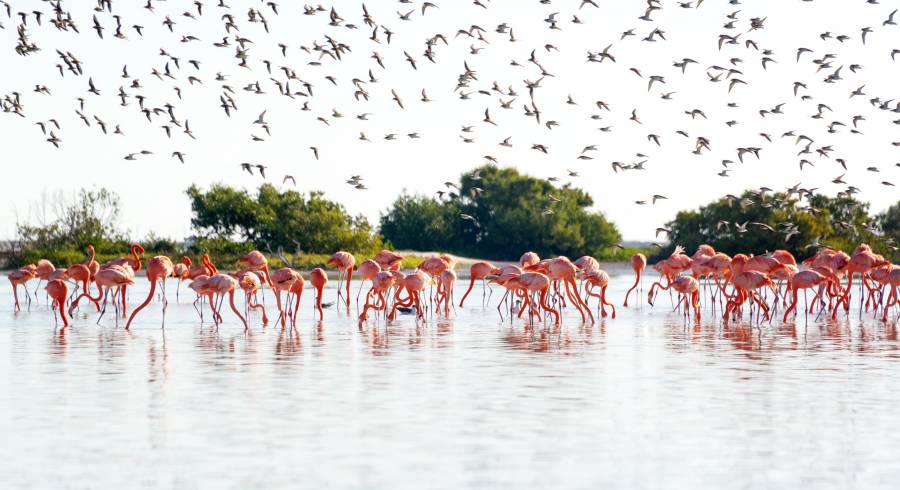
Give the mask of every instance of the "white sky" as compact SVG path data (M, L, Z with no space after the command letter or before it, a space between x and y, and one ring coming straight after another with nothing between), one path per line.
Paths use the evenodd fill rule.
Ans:
M431 194L491 156L526 173L568 181L567 168L581 173L574 184L587 190L628 239L647 239L680 209L697 207L718 196L760 186L782 189L800 182L833 195L847 186L829 182L844 172L834 158L845 158L850 166L843 180L862 189L860 196L878 212L897 200L900 193L880 181L898 181L900 142L900 114L876 109L867 100L900 98L896 90L900 59L891 62L891 49L900 47L900 26L881 26L899 1L871 5L862 0L758 0L735 6L720 0L706 0L699 9L680 8L677 2L663 1L650 22L639 20L646 2L597 0L603 8L579 7L580 1L484 0L487 10L465 1L434 0L440 6L421 15L421 2L366 1L374 20L395 32L390 45L379 31L380 44L370 41L359 2L334 2L340 16L360 29L329 26L328 14L303 15L300 2L281 2L277 16L263 2L227 0L242 36L251 39L249 70L236 67L233 32L229 49L211 46L226 35L221 17L226 11L207 0L199 18L191 1L154 1L155 14L136 1L115 1L113 14L121 14L127 40L115 39L115 21L86 1L64 1L82 33L57 31L49 22L51 8L45 2L16 0L9 19L0 5L0 95L20 91L26 118L0 113L4 191L0 197L0 237L14 236L16 213L24 216L43 193L97 186L112 188L123 197L122 224L140 238L150 231L180 239L190 233L190 209L184 190L193 182L205 187L214 182L254 188L262 181L241 171L240 162L265 163L270 181L280 185L285 173L296 177L298 191L319 190L374 222L403 189ZM165 114L148 123L133 96L123 108L116 94L121 84L131 96L144 94L148 108L173 103L179 120L189 119L196 141L174 128L171 140L164 134ZM474 94L464 101L453 91L465 60L479 78L466 91L512 86L519 95L512 111L499 108L502 96ZM315 88L312 98L280 96L260 60L271 59L274 79L286 79L276 66L287 65ZM548 73L535 97L544 119L560 122L552 131L522 114L528 98L523 79L538 80L540 71L527 61L532 48ZM27 32L42 50L23 58L14 52L19 11L43 10L42 27L29 15ZM832 145L831 159L804 155L816 165L799 170L795 139L779 137L788 129L814 138L812 149ZM326 34L353 49L339 63L326 57L318 67L307 63L319 58L299 49L325 43ZM737 56L742 80L729 97L727 82L709 83L705 69L713 64L728 67ZM77 97L85 97L85 115L120 125L127 136L103 135L95 124L87 128L76 115ZM747 158L726 178L717 177L722 159L737 160L736 147L762 146L762 159ZM239 110L228 119L219 107L220 83L214 81L216 71L227 75ZM83 61L84 76L58 75L56 48L67 50ZM61 149L51 146L34 123L54 117L60 122ZM181 59L180 71L169 61L176 80L161 81L149 73L165 65L160 48ZM611 161L636 162L636 152L648 154L647 170L613 173ZM379 82L366 84L371 100L355 102L351 78L367 79L371 68ZM436 65L423 58L425 40L439 32L451 43L436 45ZM586 63L586 55L609 46L618 63ZM483 27L488 44L455 33L474 24ZM263 11L272 33L247 20L250 6ZM691 154L697 135L710 139L712 150L700 156ZM834 53L833 68L818 73L811 59ZM813 99L805 102L792 94L793 81L805 82ZM718 34L740 35L741 44L717 49ZM369 190L358 191L343 183L352 174L362 175ZM135 90L120 75L125 64L144 87ZM253 122L264 109L273 134L269 137ZM599 146L590 162L575 159L588 143ZM785 102L784 114L761 118L757 112ZM633 204L658 193L670 198L651 207ZM823 78L842 64L843 81L825 85ZM667 41L641 42L656 26L664 31ZM685 57L698 61L683 74L671 64ZM853 115L864 115L859 136L848 133ZM473 125L474 145L461 142L462 125ZM767 17L764 29L748 33L751 17ZM845 43L817 37L824 31L851 36ZM503 22L513 27L516 43L494 29ZM240 88L258 80L266 94L257 96ZM132 162L122 158L143 148L155 153ZM106 29L101 41L91 27L94 13ZM774 50L767 72L760 66L763 48ZM666 82L646 90L649 75L664 75ZM822 119L811 119L819 102L831 106ZM544 19L555 11L561 30L550 30ZM702 109L710 119L691 119L684 110ZM726 15L739 9L734 29L725 29ZM835 119L848 125L829 135L826 125ZM391 88L404 98L405 111L391 101ZM534 142L550 146L549 156L530 149ZM370 57L377 50L388 68L382 71ZM36 83L47 85L53 96L33 93ZM860 40L861 27L873 26L865 47ZM176 22L173 34L161 24L166 14ZM176 150L187 153L184 166L169 155ZM799 45L815 51L794 62ZM649 133L661 136L661 149L646 140ZM404 60L404 50L417 59L418 71ZM87 94L89 75L102 95ZM481 122L488 107L497 127ZM597 110L597 99L611 104L612 112ZM864 84L865 96L849 98L851 91ZM497 146L506 136L512 136L513 149ZM760 51L744 47L744 39L756 40ZM189 85L187 75L199 76L204 85ZM135 23L145 26L143 38L129 27ZM620 41L620 33L632 27L636 35ZM419 102L422 87L435 102ZM182 35L194 35L202 41L181 43ZM278 42L288 44L287 57L281 58ZM202 61L199 72L187 63L189 58ZM315 160L308 146L318 146L321 160ZM367 122L353 117L362 112L373 113ZM398 133L397 141L383 141L385 133ZM635 108L643 125L628 120ZM397 18L414 7L410 22ZM864 68L854 75L848 68L854 62ZM412 141L404 135L415 130L422 138ZM771 133L774 143L767 143L758 133ZM183 101L177 98L172 86L181 86ZM266 137L264 142L251 142L251 134ZM661 100L662 92L675 92L671 100ZM689 133L690 139L674 134L677 128ZM357 140L363 130L373 142ZM579 105L565 104L569 93ZM638 67L644 79L628 70ZM331 117L332 108L346 117ZM323 78L334 75L338 86ZM181 15L190 9L197 19ZM303 88L292 80L292 92ZM572 24L574 13L584 22ZM310 112L299 109L308 100ZM560 51L546 52L547 43Z

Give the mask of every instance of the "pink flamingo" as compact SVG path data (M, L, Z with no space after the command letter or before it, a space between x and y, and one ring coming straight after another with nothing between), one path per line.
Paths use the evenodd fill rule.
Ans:
M107 301L110 291L114 290L112 299L116 312L116 324L118 327L118 306L117 295L123 293L125 287L134 284L134 271L127 265L110 265L99 270L95 277L95 283L98 288L98 296L95 298L90 297L87 293L83 293L77 297L71 304L69 308L69 314L70 316L82 297L88 297L91 301L96 303L102 298L104 303L97 321L98 325L105 312L107 305ZM105 287L107 292L102 291Z
M388 271L379 271L373 279L373 285L366 297L366 302L362 312L359 317L360 324L367 319L367 313L369 309L373 309L377 311L384 311L386 307L386 300L385 295L387 291L394 284L394 276ZM372 301L373 295L375 298L374 302Z
M539 272L525 272L509 281L519 284L525 293L524 299L525 303L519 313L520 318L527 307L529 310L529 323L531 322L532 314L537 314L540 319L535 303L553 316L555 326L560 324L560 313L548 303L547 296L551 282L549 277ZM530 298L533 293L538 293L540 298L536 301Z
M644 270L647 264L647 259L645 255L641 253L635 253L630 259L633 270L635 274L635 281L632 287L627 291L623 305L623 307L628 307L628 299L631 292L637 288L641 282L643 270Z
M677 306L680 306L683 300L684 306L684 315L687 317L692 306L693 307L695 319L699 321L701 316L699 298L699 283L693 276L681 276L671 283L671 288L680 294L679 301Z
M587 293L588 295L599 299L599 308L601 313L601 317L605 318L607 315L605 306L609 305L612 309L612 318L616 319L616 310L614 305L606 300L606 293L609 283L609 276L607 272L599 269L586 275L585 279L587 282ZM600 288L600 294L593 293L591 289L595 287Z
M37 284L34 291L35 297L37 300L37 291L40 286L42 280L43 282L49 281L50 275L55 271L55 267L51 261L44 259L40 259L37 264L36 273L38 280Z
M360 278L360 284L356 300L358 307L359 301L359 297L365 281L373 281L375 277L382 269L378 262L371 260L366 260L360 264L358 271Z
M310 273L310 282L316 292L315 307L319 314L321 322L323 319L322 300L324 288L328 281L327 275L322 268L315 268Z
M337 292L339 303L341 296L341 290L340 285L342 284L344 275L346 274L346 289L345 294L346 306L349 311L350 303L350 293L351 283L354 267L356 262L354 256L348 252L342 251L337 251L326 263L326 265L332 265L336 267L339 272Z
M179 301L180 290L180 286L184 280L189 279L190 268L192 263L189 257L183 255L181 262L174 264L174 267L172 277L178 279L178 284L176 288L176 301Z
M830 277L815 270L809 269L795 273L788 281L788 288L791 293L791 305L785 310L782 321L786 322L789 315L792 311L796 311L798 300L798 291L803 288L806 305L803 312L807 313L808 303L807 290L824 284L829 281L836 281L833 275ZM822 292L821 288L814 297L813 302L815 302L819 297Z
M237 272L235 276L238 281L238 285L245 293L246 316L249 317L249 311L252 309L260 309L262 314L262 320L264 325L268 325L268 318L266 310L264 306L253 301L253 297L260 289L262 285L262 280L256 272L245 268L244 270Z
M251 270L258 270L263 272L266 284L272 287L272 282L270 278L267 258L260 252L256 250L253 250L237 260L238 262Z
M225 274L216 274L208 278L208 287L211 292L218 295L223 299L225 294L228 294L230 307L243 324L245 328L245 331L249 329L247 321L237 308L234 301L234 295L237 285L237 280L230 276ZM217 310L218 318L221 319L221 315ZM220 305L218 309L222 309Z
M500 269L497 268L489 262L483 261L479 261L472 264L470 268L470 280L469 285L460 302L460 307L463 307L463 304L466 298L472 290L476 280L482 280L483 300L483 305L485 300L485 294L487 289L485 279L490 275L499 273Z
M68 286L62 279L50 279L45 288L46 292L54 301L54 305L58 308L59 314L63 324L63 329L68 326L68 321L64 307L68 294ZM54 319L56 322L56 316L54 312Z
M424 310L422 306L421 293L433 280L421 270L417 270L412 273L402 278L402 288L398 288L394 303L388 316L388 320L393 320L398 307L414 307L416 311L416 320L424 319ZM406 291L408 296L405 300L401 300L399 296L402 290Z
M150 289L144 302L139 305L134 309L125 326L125 330L129 330L132 322L137 315L139 311L146 307L152 299L157 287L157 283L160 283L162 295L163 310L162 325L164 328L165 315L167 307L167 299L165 293L165 279L173 275L174 270L174 266L170 258L166 256L155 256L148 261L147 266L147 278L150 283Z
M440 308L441 301L443 301L445 317L449 318L450 312L450 308L453 303L453 291L457 278L456 274L450 267L440 272L440 283L442 287L442 292L438 302L438 308Z
M15 311L20 311L20 304L18 298L17 289L20 284L25 290L29 308L31 303L31 299L26 286L27 282L37 276L36 272L37 266L30 264L17 270L12 272L8 275L8 279L12 285L14 296Z

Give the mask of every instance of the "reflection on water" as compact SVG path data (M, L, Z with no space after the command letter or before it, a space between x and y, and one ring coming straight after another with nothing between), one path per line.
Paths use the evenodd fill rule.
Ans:
M247 488L253 486L291 488L458 488L462 487L621 488L895 488L900 476L894 449L900 447L892 410L900 404L897 327L854 313L848 318L798 320L795 324L719 323L708 310L701 322L686 321L662 302L655 308L619 309L617 319L584 326L570 310L561 328L501 323L493 306L458 309L456 317L416 324L412 316L358 326L353 312L330 309L321 323L313 320L310 294L304 294L299 330L260 326L259 314L251 314L253 328L247 333L228 315L221 329L200 323L191 304L171 302L163 331L158 303L146 309L130 333L115 327L111 317L97 326L86 308L67 330L54 330L51 312L41 303L26 313L13 313L11 291L0 291L0 488ZM621 299L630 278L613 278L609 297ZM131 301L147 293L146 283L139 280Z

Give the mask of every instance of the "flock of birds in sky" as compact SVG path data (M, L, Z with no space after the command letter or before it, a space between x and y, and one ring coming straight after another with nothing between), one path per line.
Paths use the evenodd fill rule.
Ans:
M192 163L191 145L199 138L214 138L184 109L189 99L244 129L248 145L263 144L280 136L290 139L312 125L333 136L305 146L302 151L312 162L325 158L331 147L345 144L350 126L343 121L355 119L363 129L351 137L370 144L438 137L412 129L391 133L385 119L400 120L411 105L437 104L442 115L450 103L465 117L453 144L483 147L484 162L500 164L502 152L514 147L542 154L555 171L577 179L580 165L608 165L613 173L646 171L653 163L654 150L665 148L667 158L690 154L714 158L720 165L703 169L724 179L749 159L765 159L770 147L788 143L796 148L796 161L782 164L840 172L830 183L845 186L836 194L852 196L863 190L845 180L846 172L862 167L881 176L880 185L894 187L890 176L900 165L852 163L849 151L828 141L833 134L872 135L886 148L900 146L900 97L874 91L865 80L867 66L841 54L843 46L871 44L873 37L898 39L897 48L868 55L878 63L900 62L897 10L873 0L853 0L872 24L839 32L822 32L818 39L793 39L797 47L769 46L757 39L766 30L768 17L748 15L738 0L626 2L538 0L548 10L538 21L548 40L563 34L583 37L583 62L596 67L598 99L559 92L568 74L553 67L556 58L573 54L531 34L525 40L514 22L479 26L477 14L456 29L434 32L425 39L411 39L403 33L411 25L442 18L452 9L515 9L514 4L488 0L415 2L407 0L362 3L336 2L331 5L228 0L183 2L149 0L132 19L119 14L120 2L100 0L96 3L53 0L40 2L0 2L0 29L16 31L15 52L37 64L55 64L55 80L34 80L31 87L6 88L0 99L4 115L21 119L21 131L39 131L45 143L65 151L72 124L109 137L130 138L136 147L123 160L139 160L160 153L185 166ZM670 9L722 9L715 60L678 57L665 66L645 66L647 61L623 55L627 45L668 43L666 27L656 20ZM671 82L676 77L728 96L727 108L738 109L737 93L761 106L757 116L766 121L789 117L793 130L743 135L742 121L729 118L727 109L710 111L701 100L682 100ZM94 72L93 53L79 51L79 37L98 37L105 46L117 43L157 43L160 47L155 59L124 59L118 79ZM622 131L639 132L645 140L629 159L601 163L607 143L596 139ZM604 91L603 80L611 71L626 72L646 93L641 109ZM233 161L225 169L296 185L294 171L262 161ZM781 68L796 72L796 81L784 88L794 99L762 102L782 95L752 92L765 75ZM610 9L636 9L632 23L616 33L592 31L589 24ZM720 131L734 131L745 143L734 149L717 146L716 135L696 132L693 124L719 116ZM479 63L484 51L516 53L507 63L516 74L499 81L486 78L492 67ZM60 85L77 87L77 97L55 101L58 112L54 117L29 112L31 99L56 96ZM525 118L537 128L528 141L513 133L490 141L486 131L499 132L513 118ZM428 80L431 66L442 64L447 50L454 50L454 64L462 53L455 80ZM559 131L584 133L586 142L573 149L552 147L542 138ZM275 128L270 112L288 107L299 115L298 128ZM817 88L828 85L842 87L844 111L832 110L835 102L817 97ZM682 115L680 128L662 128L649 108ZM364 192L370 166L361 164L358 174L340 178L347 185ZM666 200L672 186L660 182L661 189L632 201L638 206ZM144 134L165 133L169 148L141 148ZM386 84L382 79L408 79L425 87L414 92ZM223 55L210 61L195 56L197 44L211 45ZM817 190L798 183L787 190L801 200ZM47 30L65 32L67 43L44 42ZM439 196L456 198L460 190L448 181ZM216 39L200 38L201 24L220 33ZM761 193L783 189L775 174L772 186L760 189ZM115 100L116 111L101 105L100 101ZM247 113L260 103L265 109ZM778 231L790 237L791 228Z

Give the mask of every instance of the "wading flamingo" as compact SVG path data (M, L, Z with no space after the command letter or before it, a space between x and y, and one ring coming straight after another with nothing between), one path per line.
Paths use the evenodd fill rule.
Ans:
M142 264L141 260L145 251L143 247L138 244L133 244L131 248L131 257L127 256L112 260L101 265L101 270L113 266L126 266L130 268L133 274L141 270ZM121 286L120 294L121 298L122 311L121 313L123 317L127 315L127 291L128 285L126 284Z
M62 279L53 279L48 281L45 289L47 293L54 301L54 305L58 310L64 329L69 325L64 306L68 295L68 286ZM56 319L56 315L54 312L54 319Z
M380 265L375 260L366 260L359 265L358 272L360 279L360 283L356 300L358 307L359 301L359 297L365 281L373 281L375 277L382 269Z
M453 291L457 278L456 274L451 267L440 272L440 283L442 287L442 292L438 302L438 309L442 300L444 304L444 316L449 318L451 305L454 303L453 298Z
M647 259L645 255L641 253L635 253L630 259L633 270L635 274L635 281L631 288L627 291L623 305L623 307L628 307L628 299L631 292L637 288L641 282L643 270L644 270L647 264ZM640 298L640 289L638 289L637 297Z
M48 260L44 259L40 259L37 263L36 270L36 274L38 281L34 291L35 297L37 300L37 291L42 281L46 282L49 281L50 276L56 269L52 262Z
M8 277L13 289L14 297L15 311L20 311L20 304L18 299L17 290L18 286L23 286L28 302L29 308L31 303L31 298L26 286L27 282L36 277L36 265L30 264L10 273Z
M70 316L82 297L87 297L93 302L97 302L102 298L104 303L97 321L98 325L105 312L107 307L110 291L114 291L112 299L116 313L116 324L118 327L118 316L119 318L117 295L123 293L125 287L134 284L134 271L127 265L110 265L99 270L95 277L95 283L98 288L98 296L95 298L90 297L87 293L83 293L77 297L71 304L69 308L69 314ZM104 294L104 287L106 290Z
M256 250L253 250L237 260L239 263L251 270L255 270L262 271L264 275L265 283L271 287L272 286L272 282L270 278L267 258L260 252Z
M373 309L377 311L384 311L386 307L386 301L385 294L393 284L394 280L394 276L388 271L380 271L374 276L372 288L367 294L365 304L362 312L359 317L360 324L367 319L367 313L369 309ZM373 303L372 297L375 298Z
M247 268L236 273L234 277L238 280L238 284L245 294L246 315L249 319L249 313L251 309L260 309L262 314L262 320L264 325L268 325L268 318L266 310L263 305L255 303L253 298L260 289L262 284L262 280L256 271L252 271Z
M549 277L539 272L526 272L510 280L518 283L526 294L524 298L525 304L519 314L520 319L525 309L529 309L529 323L531 323L532 314L534 313L541 317L537 310L535 303L553 316L555 325L560 325L560 315L558 311L548 303L547 296L551 282ZM537 301L530 298L535 293L540 294Z
M181 262L174 264L174 267L172 277L178 280L178 283L176 287L176 301L179 301L180 290L180 286L184 280L189 279L190 268L192 263L189 257L183 255Z
M898 291L900 291L900 268L895 268L890 272L889 277L888 285L890 288L890 293L887 301L883 308L883 313L882 320L887 322L890 309L899 303L898 298Z
M354 267L356 262L354 256L348 252L342 251L337 251L326 263L326 265L333 265L339 272L337 292L337 301L340 302L341 296L341 285L343 281L344 275L346 275L346 286L345 295L346 306L349 311L350 303L350 293L351 283Z
M698 322L701 318L699 296L699 282L693 276L681 276L671 283L671 288L680 294L678 305L684 304L684 313L685 317L689 316L691 307L693 307L695 318Z
M607 272L599 269L586 275L585 279L587 282L587 293L588 295L599 299L599 308L601 317L605 318L607 315L605 306L610 306L612 309L612 318L616 319L616 310L614 305L606 300L606 293L609 283L609 276ZM595 287L600 288L600 294L593 293L591 289Z
M129 330L132 322L137 315L139 311L146 307L152 299L158 283L160 284L163 306L162 325L164 328L165 315L167 308L167 301L165 289L165 280L173 274L174 270L174 265L169 257L165 256L155 256L148 261L147 266L147 278L150 283L150 288L146 299L134 309L125 326L125 330Z
M245 328L245 332L249 328L246 320L237 308L234 302L234 295L237 284L237 280L230 276L225 274L215 274L208 279L208 286L211 292L218 295L223 299L225 294L228 294L230 307L243 324ZM219 319L221 319L221 315L218 311L221 307L221 304L217 310Z
M459 306L462 307L466 298L473 288L476 280L480 280L482 283L483 297L483 305L484 305L487 288L485 279L492 274L498 274L500 270L490 263L485 261L480 261L472 264L470 268L470 280L469 285L460 302Z
M328 281L326 272L321 268L315 268L310 273L310 283L316 292L315 307L319 314L319 321L323 320L322 301L324 288Z
M292 269L285 267L273 271L270 277L273 282L273 292L275 293L277 306L279 313L279 320L283 328L285 328L287 319L286 308L282 305L281 296L281 292L287 292L286 301L289 301L293 284L300 275Z
M791 296L791 303L785 311L783 317L782 321L786 322L789 315L797 309L798 297L798 291L803 288L806 305L804 309L805 314L808 314L808 303L807 290L824 284L830 280L835 280L815 270L810 269L796 272L789 280L788 286ZM813 298L814 304L822 292L821 288Z
M421 292L431 283L432 279L421 270L417 270L412 273L403 277L401 285L396 294L394 303L388 316L389 321L394 319L398 307L411 307L415 308L417 321L424 318L424 311L421 300ZM409 296L405 299L401 299L400 294L404 289Z

